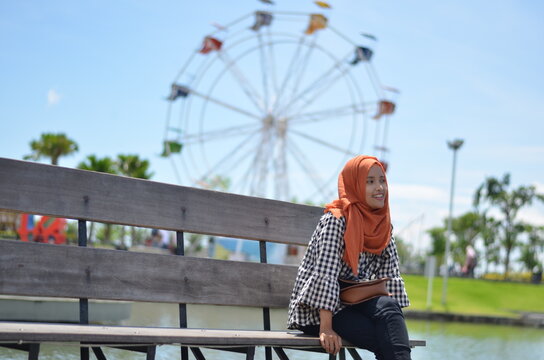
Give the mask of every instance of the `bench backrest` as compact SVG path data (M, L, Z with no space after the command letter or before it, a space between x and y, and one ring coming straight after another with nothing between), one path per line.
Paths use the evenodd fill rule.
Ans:
M322 212L322 208L198 189L112 175L15 160L0 158L0 210L4 210L92 221L273 242L287 244L306 245ZM297 269L289 266L195 258L183 256L148 254L70 246L51 245L13 241L0 241L0 294L86 298L137 301L282 307L286 306Z

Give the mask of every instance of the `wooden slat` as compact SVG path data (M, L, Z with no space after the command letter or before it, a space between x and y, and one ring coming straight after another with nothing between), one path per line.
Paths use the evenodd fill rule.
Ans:
M179 344L189 346L262 346L301 347L320 347L319 337L306 336L299 332L237 330L184 329L174 328L136 327L79 325L27 323L0 322L0 342L10 341L31 342L84 342L94 344ZM425 341L411 340L410 346L425 346ZM344 346L353 346L344 341Z
M171 344L176 343L184 345L235 346L262 345L319 346L319 339L302 336L298 333L290 333L274 331L225 330L137 327L104 326L84 325L49 324L37 323L0 323L0 341L7 341L34 342L83 342L91 344Z
M250 306L265 307L287 307L296 274L296 267L292 266L230 261L110 250L3 240L0 244L0 294L138 301Z
M144 180L10 159L0 158L0 210L6 210L102 222L184 231L188 232L305 245L309 239L322 212L321 208L278 201L178 186Z

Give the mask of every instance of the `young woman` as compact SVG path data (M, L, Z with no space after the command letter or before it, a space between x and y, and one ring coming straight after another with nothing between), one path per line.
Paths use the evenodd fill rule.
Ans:
M328 204L313 234L305 255L299 268L290 302L288 328L299 329L308 334L320 337L321 346L330 354L336 354L340 350L342 338L359 347L372 351L378 359L410 359L409 339L401 308L410 305L399 270L398 256L392 233L388 201L388 187L383 165L374 157L361 155L349 160L339 176L338 185L339 198ZM392 296L380 296L355 305L341 304L339 297L339 279L356 280L378 279L389 276L387 287Z

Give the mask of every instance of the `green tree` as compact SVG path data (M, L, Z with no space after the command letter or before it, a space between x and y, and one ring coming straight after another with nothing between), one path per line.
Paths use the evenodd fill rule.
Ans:
M523 232L524 226L518 221L517 217L520 209L526 206L531 205L534 200L544 201L544 195L538 194L534 186L520 186L514 189L510 189L510 174L506 173L501 180L490 176L479 186L474 195L474 204L477 210L483 205L487 207L483 209L484 214L493 208L499 211L502 216L500 230L500 241L505 253L503 264L504 264L504 277L507 278L510 266L510 260L512 251L519 245L518 236Z
M466 253L466 247L469 245L474 245L475 240L479 233L480 215L476 212L468 212L452 220L452 233L455 235L456 241L452 243L452 256L455 261L461 264L464 264Z
M446 235L446 229L443 227L435 227L427 230L427 232L431 238L431 250L429 253L429 255L435 256L437 260L437 265L441 265L444 260L445 251Z
M120 153L117 157L116 165L118 173L125 176L144 179L150 179L154 174L149 171L150 164L148 160L140 159L138 155L134 155L130 154L126 155Z
M544 226L536 226L525 224L524 229L527 235L527 242L521 246L521 255L519 260L523 263L525 268L529 271L533 271L537 270L542 271L542 264L539 259L544 250Z
M42 158L51 158L51 165L58 165L58 159L62 156L70 155L78 151L78 146L76 142L69 138L63 133L53 134L55 133L42 133L39 140L32 140L30 144L32 152L31 154L24 156L24 159L37 161Z
M80 162L77 167L79 169L100 172L112 174L117 174L117 170L115 162L109 157L98 158L96 155L88 155L85 160Z
M100 172L112 174L116 174L117 170L115 162L109 157L98 158L96 155L88 155L86 159L78 164L78 169ZM105 224L104 234L100 237L106 242L110 242L112 233L112 229L111 224ZM89 233L89 239L92 241L94 233L94 222L91 222Z
M500 243L498 240L500 229L501 223L492 217L488 216L485 212L480 214L478 227L479 229L479 235L482 240L484 247L484 252L483 256L485 260L485 266L484 273L488 273L490 263L491 264L499 264L500 260Z

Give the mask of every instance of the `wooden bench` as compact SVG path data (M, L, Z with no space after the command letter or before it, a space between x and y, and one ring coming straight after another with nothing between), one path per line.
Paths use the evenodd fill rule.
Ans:
M266 242L300 245L306 245L322 212L321 208L198 189L22 161L0 158L0 210L46 215L78 220L79 246L54 245L5 240L0 242L0 295L76 298L80 303L80 324L61 324L10 322L0 322L0 346L29 351L29 359L37 359L41 343L71 343L81 347L81 359L88 359L90 348L98 359L106 359L101 347L110 346L147 353L147 359L154 359L157 345L172 344L180 346L182 359L188 359L189 349L198 360L204 359L200 347L217 348L245 353L247 359L252 359L257 346L265 347L265 358L271 359L273 350L280 359L287 359L285 348L321 351L319 339L294 331L270 331L270 308L286 308L296 274L296 266L266 264ZM179 304L179 328L101 326L88 324L88 299L94 299L172 303ZM91 221L176 231L177 255L166 255L99 249L87 247L87 221ZM263 308L263 328L255 331L239 330L187 329L187 309L185 304L235 305ZM216 260L183 256L185 232L254 240L260 241L261 263ZM344 344L355 359L361 358L349 343ZM424 346L426 342L411 340L411 346Z

